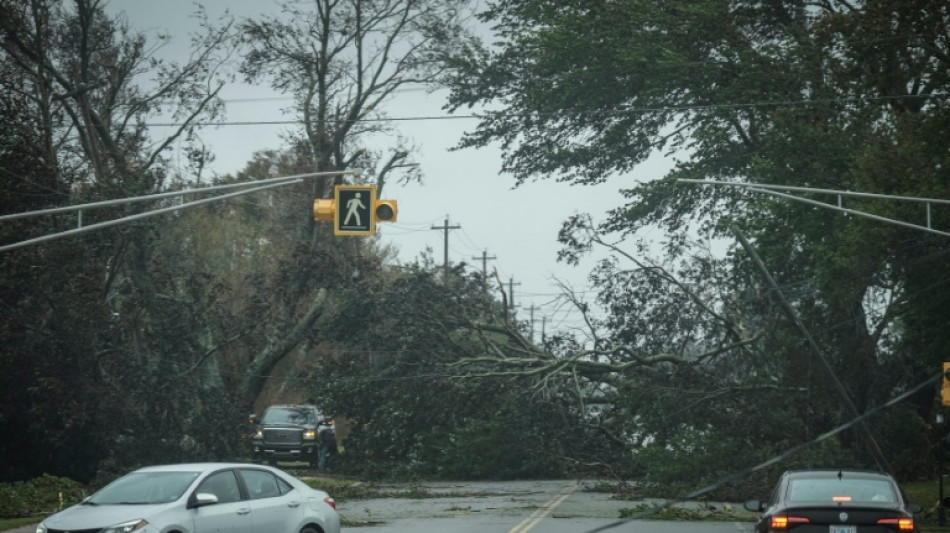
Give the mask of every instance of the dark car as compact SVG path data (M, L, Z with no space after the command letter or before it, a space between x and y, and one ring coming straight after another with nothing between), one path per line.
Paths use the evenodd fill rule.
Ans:
M258 420L252 415L252 423L257 425L251 440L252 456L255 462L267 461L274 465L278 461L305 461L316 467L318 459L318 450L317 433L320 425L324 420L323 414L316 406L308 404L295 404L291 405L273 405L267 408L263 416Z
M826 470L787 471L779 479L768 502L750 500L745 503L745 509L762 513L754 529L762 533L784 531L799 533L889 533L897 531L918 532L913 515L921 510L920 505L908 503L895 480L887 474L861 471Z

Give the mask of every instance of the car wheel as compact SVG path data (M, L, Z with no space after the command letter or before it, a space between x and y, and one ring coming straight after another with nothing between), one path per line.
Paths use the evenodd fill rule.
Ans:
M319 533L319 531L312 527L308 526L303 528L300 532L301 533Z

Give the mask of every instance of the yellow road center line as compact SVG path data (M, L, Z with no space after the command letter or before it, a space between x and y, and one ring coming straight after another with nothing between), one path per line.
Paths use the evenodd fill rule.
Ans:
M572 483L564 488L550 500L524 520L508 531L508 533L525 533L533 528L576 490L576 483Z

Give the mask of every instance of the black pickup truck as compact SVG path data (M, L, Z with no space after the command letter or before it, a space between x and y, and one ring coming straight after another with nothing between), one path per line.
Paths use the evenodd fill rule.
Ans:
M272 405L266 409L263 416L258 420L254 414L250 418L255 427L251 442L252 458L254 462L268 461L271 465L276 465L277 461L306 461L313 467L317 466L318 458L317 433L320 425L324 422L324 416L316 406L307 404L291 404L286 405Z

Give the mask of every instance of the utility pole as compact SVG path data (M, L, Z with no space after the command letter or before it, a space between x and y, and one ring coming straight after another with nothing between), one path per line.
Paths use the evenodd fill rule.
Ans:
M432 226L432 230L444 230L444 257L443 268L445 281L447 282L449 277L448 272L448 253L449 247L448 240L449 230L456 229L460 229L459 225L450 226L448 216L446 216L443 226Z
M535 310L539 310L541 309L533 304L529 307L530 319L530 339L533 343L534 340L535 322L534 314Z
M513 281L513 277L510 277L509 286L509 309L515 309L514 296L514 286L519 285L520 287L521 283L520 282L516 283Z
M487 250L482 252L481 256L472 257L473 260L481 260L482 266L483 279L487 279L487 262L490 260L494 260L498 258L495 256L487 256Z

